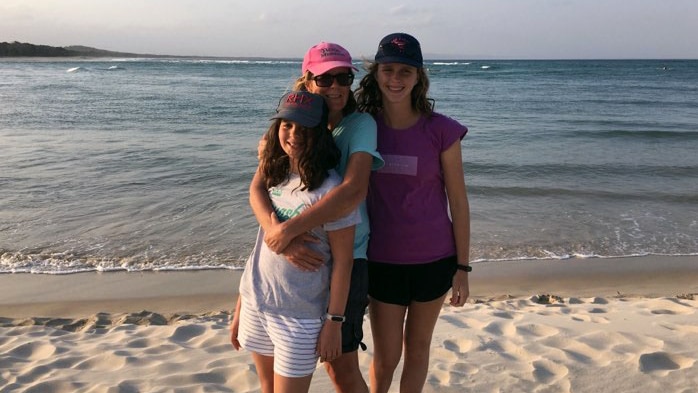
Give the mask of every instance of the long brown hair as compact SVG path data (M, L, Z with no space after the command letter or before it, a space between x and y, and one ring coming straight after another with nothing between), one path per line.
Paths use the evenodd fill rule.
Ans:
M321 186L328 175L328 171L338 165L341 153L335 144L331 134L327 127L327 105L323 102L323 117L319 125L312 128L304 127L302 139L302 152L298 161L298 170L303 185L301 189L311 191ZM266 137L267 141L260 162L260 168L266 187L270 188L284 182L288 179L291 170L289 157L282 148L279 139L279 131L282 119L276 119L269 127Z
M382 95L376 77L378 71L379 63L366 62L364 66L367 73L361 80L355 93L358 109L360 111L369 113L375 115L382 110ZM428 98L429 80L425 68L421 67L417 69L418 80L411 92L411 100L412 108L420 114L431 115L434 110L434 100Z

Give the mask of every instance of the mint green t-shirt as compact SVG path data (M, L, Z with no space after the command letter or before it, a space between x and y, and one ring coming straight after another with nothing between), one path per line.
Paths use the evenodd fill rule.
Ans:
M349 159L352 154L359 152L364 152L369 154L373 157L372 170L380 169L385 164L377 149L377 127L374 119L368 113L363 113L355 112L343 118L339 124L332 132L335 143L341 152L340 165L336 168L340 176L344 177ZM354 259L367 258L367 250L370 230L366 205L364 200L359 206L361 221L356 227L354 246Z

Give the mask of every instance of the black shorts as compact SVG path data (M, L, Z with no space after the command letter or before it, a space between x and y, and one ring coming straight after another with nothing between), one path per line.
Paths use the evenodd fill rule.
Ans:
M355 259L352 268L350 287L345 313L346 319L342 326L342 352L345 353L356 351L360 345L364 351L367 347L362 343L363 335L363 323L364 317L368 303L368 278L367 261L364 259Z
M407 306L412 302L427 302L437 299L447 293L452 285L452 280L456 271L457 261L456 255L432 262L421 264L395 264L369 261L368 265L369 277L369 294L371 298L386 303Z

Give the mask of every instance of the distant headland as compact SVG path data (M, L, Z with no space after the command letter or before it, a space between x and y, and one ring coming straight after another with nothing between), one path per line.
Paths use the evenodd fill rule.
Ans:
M17 42L0 42L0 57L138 57L159 58L178 57L180 56L141 54L119 52L104 50L85 46L73 45L75 46L58 47Z
M59 47L17 42L0 42L0 58L24 58L28 57L43 58L63 58L68 59L77 57L84 58L103 58L107 57L118 58L146 58L179 59L195 58L199 59L254 60L270 60L273 58L255 56L249 57L225 57L193 55L186 56L180 55L146 54L132 53L112 51L85 46L77 45ZM282 60L288 58L279 58L276 60Z

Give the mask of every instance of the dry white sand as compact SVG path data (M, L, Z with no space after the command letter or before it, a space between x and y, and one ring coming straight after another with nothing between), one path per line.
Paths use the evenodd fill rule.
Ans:
M501 262L477 264L471 276L471 302L461 309L444 306L434 335L430 368L425 392L696 392L698 383L698 257L645 257L597 260ZM171 273L95 273L60 276L32 275L0 275L0 392L257 392L259 385L249 353L234 351L229 343L227 327L240 272L206 271ZM324 369L319 365L311 386L313 392L333 391ZM360 353L359 360L366 376L372 353L370 325L364 324L369 351ZM396 375L392 390L398 392L400 378Z

